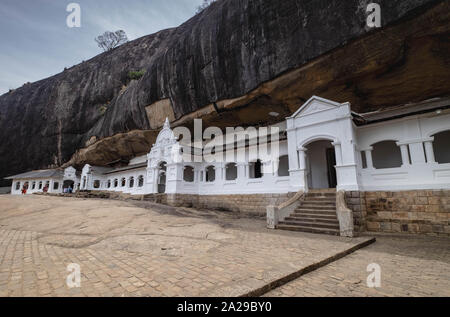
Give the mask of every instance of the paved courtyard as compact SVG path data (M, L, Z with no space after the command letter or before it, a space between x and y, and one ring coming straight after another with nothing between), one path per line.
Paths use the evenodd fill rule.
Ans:
M237 296L250 293L304 268L334 256L368 240L368 236L354 239L299 233L266 230L264 220L240 218L236 214L160 206L145 202L130 202L107 200L63 198L38 196L16 197L2 195L0 199L0 296ZM415 283L420 284L419 290L425 295L449 295L449 240L441 239L417 238L393 240L381 237L381 241L302 277L267 294L275 296L332 295L409 295L405 290ZM376 261L382 266L384 276L395 277L395 283L383 288L375 294L365 289L366 265ZM78 263L81 268L81 287L69 289L66 284L67 264ZM349 284L358 291L349 291Z
M265 296L278 297L336 297L399 296L406 297L415 296L419 297L440 296L450 296L450 239L442 238L411 236L376 236L377 242L350 255L315 271L301 277L266 294ZM366 272L367 266L372 263L377 263L381 269L381 284L379 288L367 288L367 278L370 273Z

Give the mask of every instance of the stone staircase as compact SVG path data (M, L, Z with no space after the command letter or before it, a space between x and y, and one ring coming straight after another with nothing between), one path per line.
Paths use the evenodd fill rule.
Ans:
M294 213L278 224L276 228L282 230L297 231L313 233L336 235L340 235L339 224L336 211L336 190L311 190L306 195L304 200Z

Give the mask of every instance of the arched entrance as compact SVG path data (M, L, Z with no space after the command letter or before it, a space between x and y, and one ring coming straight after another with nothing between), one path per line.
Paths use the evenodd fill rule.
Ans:
M318 140L310 143L306 146L306 164L308 188L313 189L337 188L336 161L336 156L334 146L330 140Z
M63 191L64 193L64 189L72 188L72 190L76 189L74 187L75 184L74 181L70 180L65 180L63 183Z
M166 191L166 181L167 163L165 162L161 162L158 166L158 180L157 184L158 188L158 193L165 193Z

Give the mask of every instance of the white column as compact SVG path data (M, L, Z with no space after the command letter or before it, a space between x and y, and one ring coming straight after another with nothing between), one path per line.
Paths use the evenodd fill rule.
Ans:
M366 164L368 169L373 169L373 165L372 152L373 149L371 147L371 149L365 150Z
M289 162L292 162L293 164L292 168L289 169L296 170L300 169L299 156L299 151L295 151L294 156L295 156L293 160L290 159Z
M217 168L219 172L220 177L219 178L220 181L224 181L225 179L225 164L221 163L223 164L219 165L221 166Z
M238 180L244 180L248 178L248 173L249 163L239 162L241 163L237 163L237 176Z
M406 144L401 144L400 146L402 159L403 165L404 166L410 165L409 158L408 149L408 145Z
M297 146L297 142L296 129L293 129L293 119L288 119L287 122L288 129L287 134L288 147L289 167L291 171L298 171L299 167L298 150Z
M306 170L306 153L307 149L303 148L299 148L298 150L298 154L299 168L301 170Z
M262 162L262 170L263 178L266 178L272 175L273 175L274 171L273 164L271 160L267 160Z
M153 188L152 193L158 193L158 187L159 173L159 169L155 167L154 169L152 166L152 173L153 177L152 186ZM120 176L119 179L119 188L120 186L121 178Z
M424 142L426 155L427 159L427 163L436 163L434 151L433 144L433 140L428 140Z
M338 166L342 166L343 164L342 154L342 150L341 143L337 142L333 142L332 144L335 148L336 160L336 165Z

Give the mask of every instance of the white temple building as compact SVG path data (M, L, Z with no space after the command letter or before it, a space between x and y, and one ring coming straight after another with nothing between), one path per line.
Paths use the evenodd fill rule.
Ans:
M446 99L429 100L421 103L401 106L366 114L352 113L349 103L339 103L314 96L283 122L270 128L278 128L277 141L248 138L241 146L233 140L234 160L227 159L227 152L221 150L213 151L216 161L206 162L200 149L206 144L184 144L178 141L167 120L148 156L135 157L127 166L120 168L101 167L86 165L79 175L72 167L62 171L38 171L8 177L13 180L11 194L16 195L21 194L24 185L28 186L27 195L41 191L47 183L49 193L62 193L65 186L73 186L74 190L114 191L137 195L162 194L175 194L179 200L188 197L214 197L236 195L260 195L264 197L275 193L278 200L271 203L278 203L301 191L306 193L313 190L334 188L338 191L355 192L430 190L450 189L450 101ZM259 158L256 149L266 146L269 154Z

